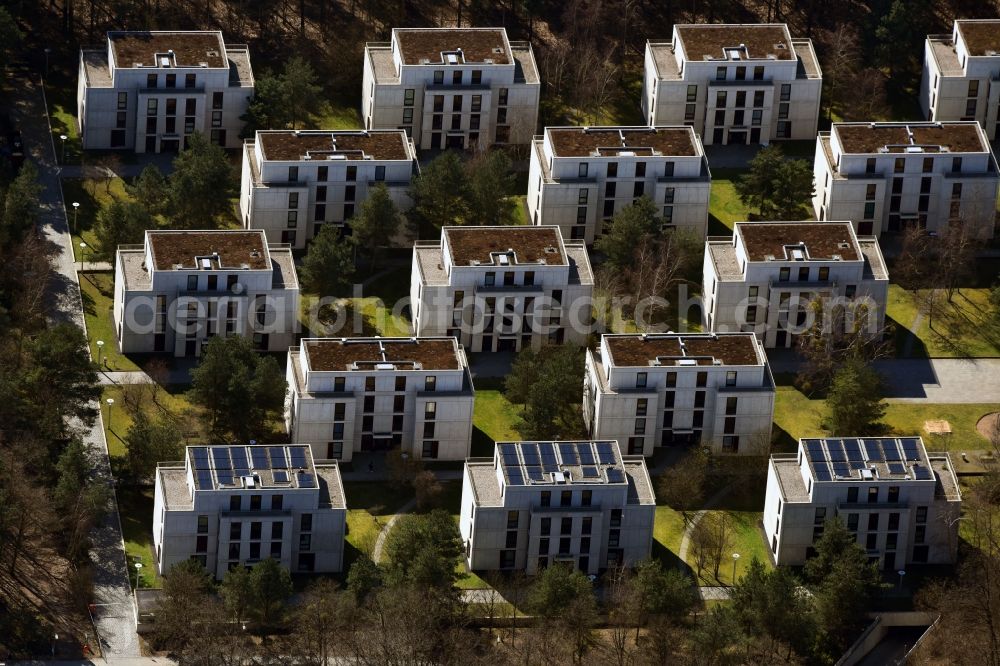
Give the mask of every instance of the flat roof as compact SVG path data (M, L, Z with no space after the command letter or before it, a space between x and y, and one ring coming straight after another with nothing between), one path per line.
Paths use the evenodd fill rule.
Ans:
M749 261L766 261L770 260L785 261L793 260L791 251L797 249L801 244L805 244L805 260L830 260L837 254L843 261L854 261L862 259L852 225L847 222L738 222L735 226L735 234L742 239Z
M507 65L513 62L504 28L471 28L467 29L435 28L398 29L393 29L393 35L398 45L404 64L410 65L429 64L447 64L442 53L461 51L463 57L456 64L498 64Z
M631 152L639 156L695 156L697 152L692 128L683 127L673 128L659 127L575 127L571 128L545 128L556 157L614 156L620 155L625 152Z
M970 55L975 56L995 56L1000 55L1000 20L957 20L956 24Z
M461 367L457 344L454 338L325 338L321 339L306 339L301 342L307 353L311 371L364 371L379 370L381 365L390 365L392 370L455 370Z
M763 365L759 357L753 333L718 334L665 334L605 335L604 339L611 356L610 363L616 367L676 366L681 359L694 359L698 365L710 366L714 364L713 359L718 359L725 365Z
M742 52L740 59L763 59L786 60L792 59L794 53L790 35L785 24L688 24L674 26L688 60L703 60L707 56L719 60L730 60L727 50L739 48Z
M567 260L562 247L562 241L558 226L497 226L493 227L444 227L442 233L450 249L452 263L459 266L478 265L502 265L495 260L495 255L500 254L507 256L508 265L544 264L549 265L565 265Z
M145 67L162 67L157 55L162 57L173 50L173 59L169 67L200 67L202 62L213 68L229 67L225 47L221 33L217 31L135 31L131 32L109 32L108 36L115 58L115 66L123 68L133 68L139 65Z
M931 481L934 477L923 442L920 437L875 437L853 438L800 439L800 448L809 464L812 477L817 481L918 480Z
M187 446L186 463L192 474L196 490L218 490L238 488L274 488L305 489L318 488L318 484L310 446L280 445L260 445L246 446Z
M369 157L377 160L406 160L411 159L405 134L402 130L340 131L258 131L255 139L261 144L264 160L294 161L303 160L307 154L315 161L345 159L350 160L354 159L359 160Z
M950 122L892 123L834 123L832 131L836 132L844 152L861 154L927 152L987 152L989 148L980 135L977 122Z
M627 483L618 442L612 440L595 441L499 442L495 446L494 463L501 468L506 486L586 484L610 485Z
M218 259L211 259L211 269L271 269L266 238L263 230L197 231L163 231L148 231L146 237L156 270L188 270L201 268L198 258L208 258L217 253Z

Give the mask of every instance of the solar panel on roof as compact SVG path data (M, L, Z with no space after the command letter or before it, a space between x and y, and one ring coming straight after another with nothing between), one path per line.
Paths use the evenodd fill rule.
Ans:
M613 467L606 470L608 483L620 483L625 481L625 478L623 470Z
M930 469L921 465L916 464L912 466L912 468L914 474L914 478L918 480L929 480L933 478L933 476Z
M814 440L805 442L806 451L810 460L816 461L826 460L826 455L823 449L821 442Z
M212 447L211 452L212 458L216 469L232 469L232 464L229 455L228 447Z
M857 439L843 439L843 445L847 456L847 460L853 462L859 462L863 461L860 443Z
M296 446L289 449L290 464L292 468L308 468L306 447Z
M598 459L601 464L614 464L616 460L612 444L609 442L598 442L597 445Z
M216 476L220 485L234 485L234 475L232 469L224 469L222 470L216 470Z
M832 476L829 464L823 462L815 463L814 461L815 473L815 477L817 481L828 481L832 480Z
M876 462L884 460L884 456L880 440L862 440L862 445L864 449L867 460L870 461Z
M272 469L288 468L286 457L286 453L284 447L268 447L269 456Z
M543 472L553 472L558 470L554 446L553 443L547 442L538 444Z
M851 477L851 469L849 465L845 462L832 462L833 473L835 477Z
M899 449L898 444L895 440L887 440L882 442L886 461L889 462L901 461L903 459Z
M906 473L906 467L901 463L894 462L888 464L888 470L890 474L895 475L902 475Z
M591 443L587 442L585 443L577 443L577 451L579 455L581 465L596 465L596 460Z
M904 457L905 460L910 461L918 461L922 459L919 451L919 440L914 438L905 438L901 440Z
M251 458L254 470L270 469L268 461L266 449L263 447L251 447Z
M843 445L840 440L827 440L827 447L829 455L829 460L835 462L843 462L847 460Z
M536 465L525 466L525 469L529 480L536 482L540 482L544 481L544 477L543 472L541 467Z
M191 455L194 467L197 470L203 470L210 469L208 448L204 447L195 447L191 449Z
M516 445L510 443L500 444L500 451L503 462L508 465L518 465L520 462L517 453L517 449Z
M574 466L579 464L579 459L575 445L571 443L559 443L559 451L562 462L565 465L569 465Z
M245 476L249 474L250 469L247 455L246 448L242 446L230 447L230 454L233 464L234 473L239 476Z
M866 464L863 460L851 460L847 463L852 470L857 470L865 468Z
M597 466L582 466L582 473L583 477L588 478L599 478L599 474Z
M311 488L316 487L315 479L312 474L306 473L302 473L298 475L298 486L301 488Z
M212 476L211 471L202 469L195 472L196 487L200 489L212 489L213 487Z
M521 448L521 454L525 465L540 465L540 459L537 445L533 443L523 444Z
M287 471L281 470L276 470L273 474L273 478L276 483L288 483L289 479Z
M506 470L509 485L525 485L524 475L520 467L508 467Z

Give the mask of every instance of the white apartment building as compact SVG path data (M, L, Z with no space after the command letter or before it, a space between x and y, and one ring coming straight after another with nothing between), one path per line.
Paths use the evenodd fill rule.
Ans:
M493 144L529 144L535 132L540 94L540 80L531 45L527 42L510 42L504 28L394 28L390 42L366 44L363 71L362 114L366 129L403 129L419 149L484 149Z
M587 349L584 383L583 415L591 436L597 439L615 439L632 455L652 456L656 446L697 445L710 448L713 452L764 455L769 452L775 395L775 386L763 347L753 333L691 334L624 334L602 335L597 353Z
M933 121L978 121L989 139L995 139L1000 118L1000 20L991 19L971 20L955 20L951 35L929 35L926 40L923 72L920 93L920 103L926 118Z
M257 132L254 140L244 143L240 203L244 229L263 229L270 242L288 243L293 249L303 249L308 241L317 235L324 224L334 224L350 234L349 222L374 187L383 183L400 211L411 206L408 190L412 178L419 170L413 143L401 130L349 131L274 130Z
M834 123L830 132L819 132L814 165L815 191L812 204L819 220L851 220L859 234L879 236L883 233L898 233L913 227L939 232L960 224L969 235L982 239L993 238L1000 173L986 136L978 123L973 122Z
M261 351L285 351L294 341L298 325L299 289L293 257L288 246L268 244L263 231L157 231L146 231L144 245L119 245L115 259L115 287L113 313L118 348L123 353L169 352L176 356L199 356L210 338L216 335L239 335L252 338L254 347Z
M592 305L593 276L585 244L581 241L564 242L559 227L553 226L443 227L440 242L415 242L410 291L413 332L418 336L454 336L470 352L513 351L539 347L547 342L585 344L593 328L591 309Z
M753 331L767 348L794 347L797 336L809 328L814 320L810 305L816 299L846 306L867 304L867 326L873 336L883 329L888 289L888 273L877 240L871 237L858 237L849 222L736 222L733 238L707 240L703 272L703 325L713 332ZM854 308L856 316L861 316L864 308Z
M920 437L800 439L797 454L773 454L769 464L763 520L763 527L774 562L779 565L799 566L815 554L815 544L822 535L826 520L837 517L854 534L872 561L888 572L894 572L911 564L941 564L954 563L957 551L961 493L949 453L928 453Z
M823 76L811 40L806 38L792 39L786 24L679 24L674 26L672 40L668 42L647 41L645 52L642 103L643 113L650 125L691 125L706 145L763 144L782 139L813 139L817 130Z
M307 445L239 446L187 446L184 461L159 463L156 470L153 521L153 533L157 573L164 576L173 565L191 559L199 561L214 578L221 579L232 567L251 566L265 558L274 558L293 573L329 573L342 571L347 508L337 461L315 462Z
M220 31L132 31L108 33L106 49L81 50L78 83L77 115L83 148L133 150L140 153L176 152L185 147L191 134L201 132L214 144L233 149L240 147L244 116L254 92L254 81L247 45L225 44Z
M464 351L452 337L392 338L369 338L303 339L300 346L289 349L287 373L286 427L292 441L309 444L315 455L325 459L351 460L354 452L382 451L398 447L413 459L461 460L468 456L471 444L474 398L472 379Z
M567 564L588 575L620 565L633 566L650 556L655 515L655 498L652 484L642 456L622 456L616 441L566 441L562 442L498 442L493 458L469 459L464 468L460 523L467 565L472 570L523 570L530 576L553 564Z
M642 196L648 197L656 204L665 228L685 230L704 238L707 227L711 173L699 138L690 127L546 127L544 135L534 138L530 155L527 203L530 220L536 225L558 225L565 237L592 243L603 233L612 216Z

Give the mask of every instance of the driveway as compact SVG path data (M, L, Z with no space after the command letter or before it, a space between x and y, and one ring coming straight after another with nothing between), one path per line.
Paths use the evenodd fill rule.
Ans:
M12 118L21 131L26 149L37 165L42 186L39 233L60 249L53 260L54 278L51 286L49 319L54 322L70 322L85 329L82 303L59 180L60 174L56 163L40 82L36 79L23 78L8 87ZM138 640L134 630L134 611L116 497L112 494L105 520L94 528L90 536L92 545L89 555L93 565L94 585L94 620L102 641L104 653L108 658L140 656ZM94 479L111 485L113 481L102 421L99 416L92 429L78 424L92 461Z

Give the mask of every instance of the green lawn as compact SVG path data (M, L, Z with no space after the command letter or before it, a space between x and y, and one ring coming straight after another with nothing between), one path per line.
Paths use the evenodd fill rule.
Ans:
M44 89L49 108L49 115L53 142L55 146L57 160L63 164L81 164L82 148L77 129L76 116L76 102L75 98L76 86L55 87L47 84ZM64 156L61 135L67 136Z
M330 101L314 120L315 127L325 130L354 130L363 129L363 124L360 117L359 109L349 105L342 105Z
M162 581L157 573L152 540L151 525L154 508L153 489L149 488L122 487L117 490L120 517L129 569L130 583L133 588L136 583L136 571L133 564L138 561L142 563L139 576L141 588L161 587Z
M976 431L976 423L983 415L1000 410L1000 404L938 404L889 402L884 420L887 434L925 436L929 449L954 451L986 449L990 443ZM774 424L787 434L785 441L779 443L781 449L792 450L798 438L823 436L829 434L820 426L825 414L825 406L822 400L811 400L793 387L778 385L776 394ZM935 419L948 420L952 430L952 435L929 437L924 430L925 421Z
M762 562L768 570L772 565L763 537L757 526L763 516L761 511L726 511L732 531L727 554L720 567L718 580L712 571L706 570L702 572L702 580L704 584L715 585L731 585L733 581L733 563L732 552L741 555L736 562L736 579L742 578L754 557ZM692 550L689 546L687 563L693 566Z
M658 545L676 557L679 550L685 526L684 515L667 506L657 506L655 515L654 532L654 549Z
M109 272L89 272L80 274L81 295L83 300L88 339L92 356L95 362L100 358L97 343L98 339L104 342L100 355L103 367L115 371L135 371L141 369L135 362L118 351L113 319L114 276Z
M512 441L520 438L513 426L519 416L520 408L507 400L503 394L500 380L478 379L476 383L474 415L473 422L474 428L472 448L472 455L476 457L493 456L493 444L498 441Z
M749 209L742 203L735 190L734 181L743 171L735 169L716 168L712 170L712 179L710 195L708 235L724 235L731 234L735 222L749 220Z
M93 262L94 250L97 246L97 239L93 231L94 222L100 209L114 200L121 200L129 198L125 190L125 182L118 177L110 180L104 179L65 179L61 181L67 216L72 233L72 238L75 261L81 261L80 242L86 242L88 246L84 259ZM74 213L73 201L81 204L78 211Z
M145 407L149 415L154 418L168 413L178 418L184 438L184 446L206 441L206 434L203 429L204 420L201 416L201 408L192 404L184 391L189 387L170 385L160 387L157 397L158 405L147 402ZM101 406L109 452L113 469L116 467L119 458L125 455L124 439L133 420L123 405L123 388L119 386L106 386L103 392ZM110 398L116 402L110 407L111 420L108 420L109 408L106 401Z
M896 340L897 355L916 357L1000 357L1000 327L995 324L990 316L991 310L988 301L989 290L984 288L965 288L955 292L951 303L943 299L931 322L926 313L922 317L919 325L914 332L910 331L920 311L914 294L893 283L889 288L887 316L897 323Z

